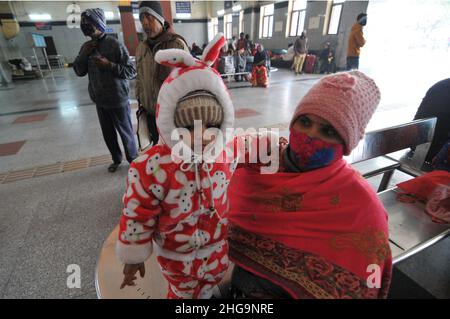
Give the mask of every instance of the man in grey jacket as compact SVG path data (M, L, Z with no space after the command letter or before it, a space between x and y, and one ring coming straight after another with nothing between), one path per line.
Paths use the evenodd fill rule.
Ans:
M293 68L294 68L296 75L302 73L303 65L305 61L307 54L308 51L307 46L307 42L306 31L303 31L300 37L297 38L294 44L294 54L295 52L294 61Z
M127 49L116 39L105 34L106 22L103 10L98 8L85 10L81 16L81 29L84 35L91 37L92 40L85 42L73 64L74 72L81 77L88 74L89 80L89 94L96 107L102 131L105 142L112 156L113 163L108 167L108 171L115 172L122 161L122 153L118 144L117 131L121 137L125 152L127 161L131 163L138 155L130 114L129 93L129 86L128 81L136 77L136 70L129 57Z

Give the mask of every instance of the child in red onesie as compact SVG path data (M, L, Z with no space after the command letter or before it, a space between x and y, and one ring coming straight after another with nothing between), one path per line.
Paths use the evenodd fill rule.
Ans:
M194 120L202 120L202 132L210 128L215 128L225 135L226 128L233 128L234 110L230 96L219 74L209 67L214 61L225 41L220 33L207 47L201 61L181 50L173 49L159 51L154 58L158 63L175 67L162 86L158 97L157 112L157 124L160 134L160 142L133 162L129 170L127 188L124 198L124 207L116 250L119 260L125 264L124 271L125 277L121 288L127 285L132 285L137 272L144 274L144 261L155 251L162 272L169 284L168 298L210 298L214 287L220 282L227 270L229 262L227 255L226 229L227 221L225 215L228 209L227 187L237 164L237 157L232 156L225 161L211 160L200 160L195 156L183 161L174 160L172 151L179 142L172 140L174 131L178 133L180 128L193 132ZM203 138L203 147L209 143L224 143L223 139L217 138L207 139ZM222 156L227 153L222 149Z

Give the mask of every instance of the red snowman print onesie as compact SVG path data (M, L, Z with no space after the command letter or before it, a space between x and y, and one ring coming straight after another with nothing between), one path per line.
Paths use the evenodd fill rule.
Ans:
M229 93L219 74L209 67L216 59L225 39L221 33L206 47L202 60L197 60L182 50L172 49L159 51L154 58L158 63L174 67L172 72L163 84L159 92L156 116L160 139L159 143L138 158L131 164L128 174L127 190L123 199L124 205L116 251L119 260L127 264L137 264L145 261L154 251L163 274L169 284L168 298L211 298L213 286L220 282L227 270L229 263L227 255L228 249L226 239L228 221L226 217L229 206L227 194L227 188L238 161L236 156L229 156L224 149L218 158L227 157L227 161L210 161L176 162L172 160L171 154L176 142L172 141L171 134L175 130L174 117L177 101L188 93L198 90L205 90L214 94L223 109L224 118L220 129L225 137L226 128L232 128L234 123L234 110Z
M127 190L123 197L124 207L120 222L120 229L116 249L117 258L125 264L136 264L144 262L154 251L164 277L169 282L168 298L211 298L213 288L223 279L229 264L227 239L227 213L229 209L227 190L234 172L242 157L247 161L253 151L258 152L258 137L247 135L227 138L226 130L234 125L234 108L228 91L219 74L209 67L216 59L226 39L219 33L205 49L201 60L197 60L183 50L173 49L158 51L155 58L158 63L175 67L160 89L156 111L157 124L160 135L160 142L135 160L131 165L128 173ZM175 161L172 154L177 142L172 140L172 132L178 133L174 123L174 115L178 101L187 94L199 90L204 90L212 93L223 108L223 120L220 130L223 138L216 138L213 143L222 143L234 147L221 148L215 158Z
M171 149L166 145L156 145L132 163L128 175L128 186L124 199L124 208L120 223L118 252L129 257L128 263L145 261L154 249L164 277L169 281L168 298L210 298L214 286L221 281L227 270L229 262L227 255L228 247L226 240L228 222L226 216L228 209L227 189L238 160L229 163L195 164L182 163L178 165L171 160ZM201 181L199 186L197 180Z

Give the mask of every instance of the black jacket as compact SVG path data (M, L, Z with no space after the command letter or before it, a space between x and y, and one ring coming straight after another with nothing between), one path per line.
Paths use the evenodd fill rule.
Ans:
M427 155L426 161L431 161L450 137L450 78L440 81L435 84L428 90L419 107L414 119L419 119L431 117L436 117L437 119L433 140Z
M129 102L129 85L128 80L134 79L136 75L136 71L135 67L131 61L126 47L115 38L105 34L98 42L97 47L89 56L85 56L80 52L73 64L74 70L77 75L82 77L88 74L89 78L89 94L93 102L99 106L105 108L113 108L126 107ZM99 69L94 62L92 57L97 53L103 56L114 64L110 70Z

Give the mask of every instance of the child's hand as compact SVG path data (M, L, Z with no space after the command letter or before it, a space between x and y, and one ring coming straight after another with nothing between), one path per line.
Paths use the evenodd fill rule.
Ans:
M145 274L145 267L144 263L141 263L137 264L125 264L123 269L124 279L120 287L120 289L122 289L126 286L134 286L137 284L133 281L137 279L136 274L139 271L141 278L143 278Z
M279 140L279 144L280 146L285 147L287 144L288 146L288 140L284 137L280 137Z

